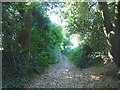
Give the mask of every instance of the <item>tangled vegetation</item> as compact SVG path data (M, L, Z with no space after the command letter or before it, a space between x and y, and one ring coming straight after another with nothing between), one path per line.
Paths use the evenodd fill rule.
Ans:
M17 3L3 3L3 48L4 48L3 53L3 87L20 87L20 86L13 85L15 84L14 82L12 86L12 84L7 81L5 82L4 84L4 79L8 81L9 77L13 77L15 81L15 82L19 82L19 77L17 81L16 81L15 77L19 76L24 78L25 75L29 75L31 73L42 73L45 69L49 67L50 64L55 63L59 61L59 54L58 56L54 55L60 52L59 51L63 37L62 32L61 34L62 29L61 27L52 23L51 22L48 16L45 12L43 6L43 4L45 5L46 3L31 3L30 7L28 4L30 3L19 3L15 2ZM7 82L8 82L8 85L6 85L6 83ZM26 16L23 15L26 14ZM21 8L24 7L26 8Z
M3 88L10 87L22 87L23 82L27 82L26 77L34 73L42 74L51 64L59 63L60 59L61 52L69 58L76 66L81 67L87 67L96 63L102 60L113 60L116 65L120 67L120 55L119 57L120 49L120 44L119 46L120 38L119 40L120 34L120 2L38 2L3 2L2 5L2 29L3 27L2 34L2 48L3 48L2 52L3 60L2 58L3 67L2 65L3 74L2 72L3 80ZM56 8L60 10L56 12L52 11L56 15L60 15L61 25L58 25L52 22L47 12ZM77 40L77 45L75 48L74 45L73 41L72 43L73 35L78 35Z
M94 62L104 60L104 61L112 59L119 67L119 57L118 53L120 44L119 46L118 41L119 43L118 36L119 38L118 33L120 30L118 30L118 26L119 16L117 11L119 11L119 7L117 7L118 3L114 2L108 2L110 3L104 2L83 2L85 3L77 2L67 2L69 3L65 3L65 9L61 10L63 11L61 12L64 17L64 18L68 24L66 26L66 31L67 29L69 33L69 37L72 35L76 34L80 36L77 39L79 40L78 45L79 46L71 50L70 46L73 46L69 44L71 43L71 41L68 37L66 41L66 42L70 42L66 44L69 47L66 47L64 53L67 54L68 58L74 63L81 67L85 67ZM114 34L115 33L117 34Z

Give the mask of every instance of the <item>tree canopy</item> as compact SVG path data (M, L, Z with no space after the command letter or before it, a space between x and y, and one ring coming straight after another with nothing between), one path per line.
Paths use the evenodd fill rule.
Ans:
M22 87L21 83L16 85L14 82L18 82L29 75L33 73L42 73L53 64L58 63L61 59L61 55L63 54L67 56L71 62L73 62L76 66L81 67L87 67L101 61L105 62L109 60L113 60L115 64L119 67L120 65L120 59L119 55L120 49L120 33L119 35L120 29L120 2L3 2L2 5L2 36L3 42L2 40L3 46L2 44L3 51L2 49L3 55L3 67L2 65L3 73L3 87ZM60 18L60 25L56 24L51 21L50 15L48 15L48 11L51 11L51 14L54 14ZM11 78L10 83L7 83L7 79L12 76L17 77L16 79ZM76 47L73 47L77 41ZM55 8L60 10L54 11Z

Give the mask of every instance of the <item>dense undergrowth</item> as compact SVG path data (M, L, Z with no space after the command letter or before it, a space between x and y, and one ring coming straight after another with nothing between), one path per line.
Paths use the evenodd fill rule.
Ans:
M66 10L63 10L62 13L63 17L64 17L68 24L65 26L67 27L66 29L69 33L70 34L66 33L68 35L66 35L67 37L64 43L65 49L64 47L64 51L63 51L72 62L79 67L86 67L93 64L102 60L104 61L109 59L108 54L109 51L110 53L112 48L109 39L109 38L107 35L107 31L108 30L104 29L109 27L105 27L105 21L101 14L102 10L100 10L100 6L97 3L93 2L83 2L85 3L77 2L71 2L65 4ZM116 10L112 7L116 4L114 3L110 3L108 7L108 8L112 8L107 12L111 13L110 18L111 21L112 19L115 24L117 22L113 19L115 16L111 14L116 13L111 10ZM71 43L71 36L73 36L75 35L79 36L75 39L77 39L78 46L76 48L72 48L73 46ZM95 9L94 7L95 4ZM106 12L108 11L103 11ZM106 4L105 2L104 4ZM67 12L68 11L70 12Z
M77 67L81 67L81 68L90 66L95 64L96 63L100 62L101 60L102 62L102 58L100 56L98 57L94 57L92 56L92 52L90 51L92 51L90 47L86 45L82 46L84 47L80 46L79 46L73 49L66 54L70 61L72 61Z
M12 87L22 87L22 84L24 84L29 76L34 73L43 73L48 67L49 69L50 64L57 63L59 62L60 58L60 49L61 43L63 39L62 33L62 28L59 26L52 23L42 7L43 7L41 3L32 3L30 7L26 5L28 3L3 3L3 29L4 27L3 34L3 49L4 47L3 54L3 74L2 72L3 80L3 85L4 89L6 86L7 88ZM31 6L32 8L32 16L31 35L31 39L30 43L26 40L22 45L20 39L24 42L24 36L25 37L30 33L26 33L25 35L26 36L22 35L23 38L21 39L21 32L24 32L23 28L25 24L24 24L21 13L26 12L26 10L30 8ZM27 59L24 57L24 52L26 52L29 51L29 60L25 60ZM28 45L26 44L30 44L30 47L26 48L22 47L25 45ZM25 6L28 8L21 8L21 6Z
M119 39L118 41L119 33L118 35L119 25L120 17L120 12L118 8L120 8L120 3L114 2L102 2L98 3L94 2L83 2L85 3L77 2L67 2L69 3L61 2L39 2L41 3L35 2L3 2L2 5L2 28L3 28L1 36L2 36L2 50L2 76L3 88L16 87L23 87L23 84L28 81L28 78L32 76L33 73L41 74L53 64L58 63L61 59L61 52L68 57L68 59L72 62L78 67L87 67L95 64L100 62L98 61L113 59L114 62L119 66L117 63L119 63L118 56L118 47ZM58 15L60 19L61 26L53 23L50 18L47 11L51 11L51 14ZM78 42L78 46L72 49L73 45L71 41L71 36L76 34L80 37L77 38ZM112 57L107 57L110 52ZM61 10L56 12L56 8Z

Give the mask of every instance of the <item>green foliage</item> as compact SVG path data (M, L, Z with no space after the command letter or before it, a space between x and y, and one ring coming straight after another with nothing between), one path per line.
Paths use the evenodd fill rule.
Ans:
M102 15L100 11L99 6L94 2L83 2L85 3L77 2L67 2L69 3L65 3L65 9L61 10L63 11L61 12L64 17L64 18L68 24L66 25L67 29L70 33L71 34L79 34L80 36L80 42L83 41L79 46L80 47L71 50L71 48L70 47L65 49L65 51L68 57L70 57L73 62L79 66L86 65L90 63L93 63L91 62L96 60L93 59L100 57L98 58L102 58L104 60L108 58L108 54L107 56L108 51L110 51L111 47L109 46L107 42L107 38L105 34L105 29L103 20ZM114 16L115 12L112 11L112 9L110 9L111 13L111 19L115 18L117 16ZM109 8L111 8L115 9L114 4L114 2L112 5L110 4ZM70 46L66 44L66 48L68 46ZM99 61L97 58L96 61ZM67 41L66 42L67 44Z
M34 2L32 3L27 3L13 2L9 3L2 3L2 13L3 15L2 20L3 26L2 24L3 32L2 30L3 40L3 49L4 47L3 54L3 68L2 66L3 72L3 87L20 87L23 85L19 84L14 84L20 81L28 75L32 73L41 73L45 71L50 65L56 63L60 61L61 50L61 48L63 53L67 55L67 56L73 63L79 67L86 67L97 62L107 58L107 52L111 49L107 42L107 39L105 33L105 29L101 12L97 3L93 2L83 2L85 3L78 2L56 3L47 3L49 2L43 3L45 2L39 3ZM51 22L48 16L46 11L49 10L47 6L52 9L54 7L63 7L65 8L61 10L60 9L62 16L61 17L63 21L62 15L65 20L67 23L64 29L67 30L66 36L63 40L62 27L52 23ZM23 34L25 27L25 25L31 29L30 33L25 33L25 35L27 35L31 36L30 44L30 48L23 48L21 42L21 38L25 38L21 36L21 31ZM110 3L109 6L110 14L111 12L110 18L113 23L116 27L116 3ZM70 48L73 44L72 45L70 35L74 34L78 34L80 37L80 41L81 39L79 46L73 49ZM27 18L30 19L28 20L32 19L32 28L29 27L25 22L24 17L30 8L32 8L32 17ZM27 61L24 56L24 52L27 52L25 51L30 51L29 60ZM12 76L13 76L17 77L13 80L8 78ZM12 82L8 82L9 79ZM63 48L60 47L62 46Z
M100 57L95 57L91 56L92 54L92 48L87 45L81 45L83 46L79 46L74 49L72 49L72 50L68 52L68 58L78 67L87 67L93 64L94 63L98 62L102 60Z
M39 26L38 28L38 25L33 27L32 30L32 42L30 52L31 50L31 55L30 64L31 64L30 68L39 73L40 72L44 71L45 68L49 66L49 64L51 64L59 61L58 60L57 58L56 58L54 53L58 53L59 49L61 45L62 39L63 37L61 31L61 27L56 25L51 24L51 22L49 20L45 22L45 21L48 17L47 18L44 14L44 16L42 16L42 18L44 22L39 21L38 19L37 23L36 21L38 17L34 16L34 18L35 18L33 22L38 24L40 23L38 22L42 23L46 23L44 25L46 26ZM42 14L41 12L40 14Z
M62 29L60 26L56 25L51 23L49 18L45 11L44 12L44 8L46 8L46 4L40 3L14 3L10 2L12 3L3 3L3 29L4 27L3 34L3 49L4 47L3 54L3 70L4 70L3 74L3 78L4 82L3 83L3 87L22 87L18 79L20 78L21 80L26 77L30 75L32 73L41 73L45 71L50 65L51 64L59 62L60 58L59 60L60 47L63 40ZM21 36L20 35L21 33L24 29L24 24L23 20L24 18L24 14L27 10L29 8L33 8L32 11L33 12L32 17L32 22L31 37L30 48L22 48L20 41ZM26 60L23 52L25 52L26 51L30 51L29 61ZM8 78L12 76L15 76L16 78L12 80ZM10 82L7 83L8 79ZM20 8L22 7L27 7L25 8ZM19 83L16 85L17 81ZM58 55L56 58L56 54Z

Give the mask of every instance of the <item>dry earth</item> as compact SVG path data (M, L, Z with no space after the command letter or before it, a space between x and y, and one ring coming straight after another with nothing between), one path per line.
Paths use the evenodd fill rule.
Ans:
M119 86L119 82L120 82L116 77L115 75L117 68L115 64L111 62L109 62L106 64L101 63L94 66L92 66L88 68L84 68L82 69L78 68L75 66L65 57L65 60L63 60L57 64L52 65L52 66L48 71L41 75L34 75L34 77L30 82L25 84L25 87L28 88L118 88Z

